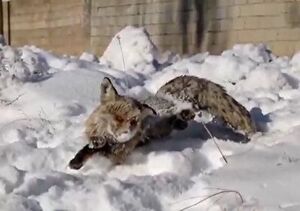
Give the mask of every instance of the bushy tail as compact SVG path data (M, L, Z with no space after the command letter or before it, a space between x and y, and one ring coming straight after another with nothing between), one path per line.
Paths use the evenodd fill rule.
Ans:
M255 125L252 120L250 114L244 106L237 102L234 98L227 94L223 87L208 80L191 76L180 76L170 81L161 87L158 91L156 95L160 97L169 97L174 98L181 101L190 102L195 110L206 110L210 113L221 118L229 124L236 129L242 130L249 135L255 133L256 131Z

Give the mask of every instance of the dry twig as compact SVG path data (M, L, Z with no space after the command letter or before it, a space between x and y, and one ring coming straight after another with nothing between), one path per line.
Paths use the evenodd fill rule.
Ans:
M234 193L238 195L241 201L241 203L244 203L244 200L242 196L238 191L232 190L224 190L220 191L216 193L212 194L197 202L193 204L183 208L177 211L183 211L191 208L198 205L203 202L211 198L221 194L228 193Z
M119 35L116 36L118 37L116 37L118 41L118 45L119 44L122 56L123 66L123 70L125 73L126 68L125 65L125 61L122 47L121 40L119 39L121 39Z
M6 100L0 100L3 104L4 103L5 106L7 106L11 105L20 99L24 94L21 94L19 95L14 99L10 101Z
M208 133L211 138L213 139L214 143L216 146L222 157L226 164L228 163L228 162L225 156L217 143L215 139L212 135L208 128L207 128L203 122L202 123L202 124L205 129Z

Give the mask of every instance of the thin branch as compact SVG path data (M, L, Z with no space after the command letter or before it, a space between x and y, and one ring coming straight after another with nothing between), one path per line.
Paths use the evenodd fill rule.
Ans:
M3 105L7 106L11 105L20 99L24 94L25 93L18 95L16 98L11 101L7 101L5 102L5 100L0 100L3 102L4 102L6 103Z
M202 123L202 124L205 129L208 133L209 135L213 140L213 141L221 155L226 164L228 164L228 162L225 156L217 143L215 139L209 130L203 122Z
M120 48L122 56L123 66L123 71L125 72L126 71L125 62L123 51L121 42L120 37L118 34L117 37L116 37L118 41Z
M198 205L203 202L211 198L221 194L228 193L234 193L238 195L240 197L241 203L244 203L244 200L242 196L238 191L232 190L223 190L221 191L208 196L201 200L193 204L183 208L177 211L183 211L191 208Z
M122 58L123 66L123 70L125 73L126 69L125 60L123 50L121 40L121 38L118 34L116 37L118 41L118 43L120 47ZM125 78L125 83L128 88L129 86L128 81L126 80L128 76L127 75L126 73Z

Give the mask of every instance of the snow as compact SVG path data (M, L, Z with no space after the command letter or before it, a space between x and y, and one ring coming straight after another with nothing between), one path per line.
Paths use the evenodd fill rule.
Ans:
M300 209L300 141L300 92L299 88L300 74L300 52L292 57L276 57L267 46L250 44L237 45L219 55L204 53L185 58L169 53L160 54L143 28L126 27L114 37L102 57L98 59L95 55L84 53L78 58L66 56L58 56L33 46L15 48L2 44L0 48L0 163L0 210L11 211L96 210L126 210L150 211L179 210L223 189L240 191L244 199L243 204L235 193L221 194L187 210L276 210L295 211ZM86 142L83 132L85 119L99 102L100 86L103 77L111 77L119 93L141 98L156 92L164 83L182 74L188 74L209 79L224 86L226 90L249 110L260 131L255 134L247 144L239 143L241 137L217 124L209 121L210 117L205 115L190 124L186 130L173 132L170 137L155 141L149 145L136 150L123 165L114 166L106 158L98 156L88 161L84 167L78 171L72 170L67 167L68 162ZM212 141L199 121L209 122L206 125L214 135L228 161L226 165ZM119 35L125 62L125 71L123 65L122 56L117 36Z
M156 59L158 59L159 55L158 51L155 46L150 39L148 34L144 28L136 28L132 26L127 26L122 30L114 36L109 45L103 54L101 58L101 62L106 64L111 67L120 70L136 70L146 72L150 72L155 71L154 63Z

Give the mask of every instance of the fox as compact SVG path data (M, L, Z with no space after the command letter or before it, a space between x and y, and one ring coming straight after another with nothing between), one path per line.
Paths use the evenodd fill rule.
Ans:
M124 162L128 156L138 145L142 145L151 139L159 138L167 136L174 130L184 130L188 125L188 121L194 118L195 114L190 110L182 110L180 113L159 117L154 109L148 105L141 102L131 97L119 95L112 82L109 78L105 77L101 84L101 92L100 103L91 114L90 114L85 123L85 137L87 138L88 142L83 148L78 151L74 157L69 163L69 167L73 169L80 169L86 161L96 154L100 154L108 158L115 164L120 164Z
M82 167L87 160L95 154L101 154L107 157L115 164L122 164L133 150L137 147L145 144L154 139L159 139L167 136L171 134L173 130L183 130L188 127L188 122L194 119L196 113L202 110L206 110L210 113L224 120L230 126L236 129L244 131L249 136L256 132L256 128L247 109L228 94L223 87L211 81L193 76L184 75L172 79L160 88L155 95L141 101L127 96L121 96L117 92L109 78L104 78L101 85L101 93L100 104L91 114L88 118L85 125L85 134L90 143L82 148L69 163L69 166L74 169L78 169ZM191 104L189 108L178 110L178 101Z

